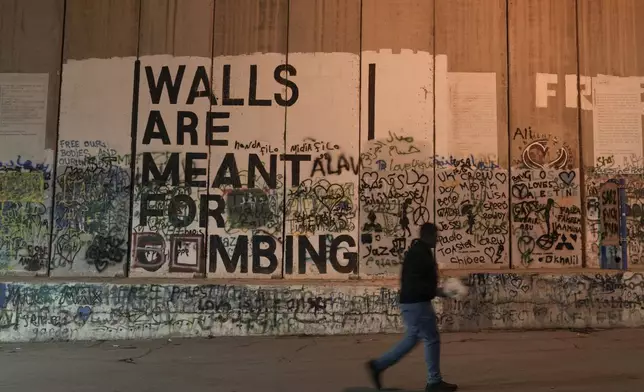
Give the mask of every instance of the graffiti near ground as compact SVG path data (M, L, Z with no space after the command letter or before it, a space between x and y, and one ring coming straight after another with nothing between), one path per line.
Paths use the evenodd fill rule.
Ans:
M324 286L255 286L147 284L143 285L95 284L12 284L0 284L0 340L5 341L26 341L163 338L172 336L199 337L234 335L358 334L363 333L398 332L402 328L397 302L397 291L388 287ZM439 324L444 331L474 331L484 328L503 329L543 328L627 327L640 325L644 320L644 276L634 273L560 276L532 274L497 274L479 273L463 279L469 286L469 296L461 301L436 300Z

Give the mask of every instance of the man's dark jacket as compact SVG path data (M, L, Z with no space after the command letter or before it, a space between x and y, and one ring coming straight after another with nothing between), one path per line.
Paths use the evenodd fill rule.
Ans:
M430 248L427 244L419 240L414 240L405 256L402 267L401 278L400 303L408 303L429 302L436 296L438 275L437 270L437 266Z

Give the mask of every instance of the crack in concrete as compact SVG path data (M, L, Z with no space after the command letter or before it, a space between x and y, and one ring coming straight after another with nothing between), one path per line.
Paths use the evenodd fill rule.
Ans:
M129 357L120 359L119 358L118 362L123 362L127 363L136 364L136 359L141 359L163 348L168 346L172 342L169 338L166 342L158 347L154 348L148 348L146 352L145 353L138 356Z

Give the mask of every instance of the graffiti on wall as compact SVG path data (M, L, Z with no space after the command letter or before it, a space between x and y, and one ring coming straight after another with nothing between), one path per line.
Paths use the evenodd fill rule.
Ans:
M48 206L51 200L50 191L52 176L52 166L47 163L37 163L19 156L15 158L0 162L0 274L17 273L46 273L49 254L49 237L51 229Z
M409 136L390 131L387 138L372 140L367 143L361 155L362 169L359 180L360 198L360 238L361 248L360 253L362 273L371 276L395 276L398 272L406 250L417 235L420 226L424 223L433 221L434 180L434 169L433 150L422 141Z
M210 77L205 67L196 67L189 78L186 64L176 65L174 75L169 66L145 66L142 81L143 100L151 102L150 110L145 113L139 135L141 148L135 200L134 247L137 251L132 268L154 272L167 262L170 272L179 272L175 255L169 250L181 248L175 241L191 239L195 249L207 249L206 261L201 258L202 251L193 251L192 273L249 273L263 275L281 274L282 248L286 271L301 271L308 256L323 274L328 263L338 271L356 270L357 254L344 254L345 266L335 256L339 248L355 246L351 236L306 235L307 230L299 230L290 235L282 236L284 180L286 171L292 194L313 196L335 204L335 212L343 206L330 200L340 194L333 189L325 196L322 191L323 183L317 183L312 191L305 189L311 185L302 179L318 172L323 176L334 175L345 166L340 159L306 153L307 146L294 153L282 153L279 145L256 140L242 140L233 126L244 113L238 110L243 107L252 107L257 110L290 107L298 101L299 87L292 78L298 74L294 66L281 64L270 70L270 84L275 92L272 99L258 99L258 86L267 85L258 78L267 73L254 64L248 64L249 79L245 81L251 90L246 98L231 96L231 83L241 81L232 76L231 64L223 65L222 94L218 96L212 91ZM177 105L188 107L201 101L208 102L205 115L188 110L167 109ZM288 224L306 223L303 209L300 215L291 215ZM311 174L302 172L302 162L313 162ZM176 129L171 125L170 116L177 117ZM199 115L205 118L205 125L199 126ZM298 268L293 268L294 258L298 259Z
M574 165L574 159L571 148L556 137L541 134L529 128L515 130L513 138L518 146L522 140L520 158L511 174L511 188L512 200L511 213L514 251L520 258L520 265L531 268L546 267L581 266L582 238L582 218L579 171Z
M87 139L60 134L55 162L37 164L22 157L0 161L0 271L43 273L49 268L52 275L119 275L127 271L140 276L179 274L213 277L345 276L390 277L397 275L405 251L422 223L435 222L441 231L436 256L442 268L477 268L534 267L580 267L584 248L589 266L600 266L607 251L615 264L627 264L619 248L625 245L629 266L644 265L641 159L600 155L593 170L579 171L577 147L531 127L516 129L511 136L512 160L508 168L472 157L436 156L432 140L432 86L412 79L403 91L417 93L405 115L377 116L375 103L388 102L382 93L390 84L380 71L376 85L377 62L366 62L373 87L355 93L346 118L357 123L349 141L347 129L297 130L289 137L287 109L299 108L307 95L313 95L303 67L285 64L282 56L265 55L263 63L252 57L204 59L192 58L142 57L139 72L135 151L116 146L113 139ZM355 113L362 98L367 104L365 117ZM586 196L582 203L580 191L583 176ZM357 66L344 64L343 71ZM357 75L347 71L347 80Z
M508 215L510 207L509 198L509 180L507 170L471 161L467 159L452 165L441 165L441 169L437 171L436 204L436 220L440 233L436 250L437 257L450 264L470 268L500 268L509 264L509 222Z
M628 265L637 268L643 264L644 248L642 244L644 229L642 215L642 170L644 163L638 156L623 157L620 161L613 155L596 157L595 166L586 171L586 248L589 265L613 269L621 269ZM624 247L627 252L624 257Z
M53 226L51 268L53 275L78 274L96 274L122 275L126 266L129 231L131 177L129 163L129 157L120 155L102 140L59 140L55 197L55 204L53 210Z
M4 284L0 285L0 330L4 341L26 341L126 339L177 337L201 337L231 335L258 335L347 334L398 332L402 328L395 289L383 287L273 286L148 284L144 285L92 284ZM641 325L644 320L644 275L631 273L586 275L501 274L479 273L464 279L469 288L469 295L461 301L435 301L440 329L455 331L477 331L483 328L517 329L521 328L624 327Z

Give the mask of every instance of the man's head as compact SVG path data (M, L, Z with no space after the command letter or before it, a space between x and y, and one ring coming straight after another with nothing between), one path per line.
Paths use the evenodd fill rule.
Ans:
M434 224L430 223L424 223L420 229L420 238L423 242L432 247L436 246L438 232L437 228Z

